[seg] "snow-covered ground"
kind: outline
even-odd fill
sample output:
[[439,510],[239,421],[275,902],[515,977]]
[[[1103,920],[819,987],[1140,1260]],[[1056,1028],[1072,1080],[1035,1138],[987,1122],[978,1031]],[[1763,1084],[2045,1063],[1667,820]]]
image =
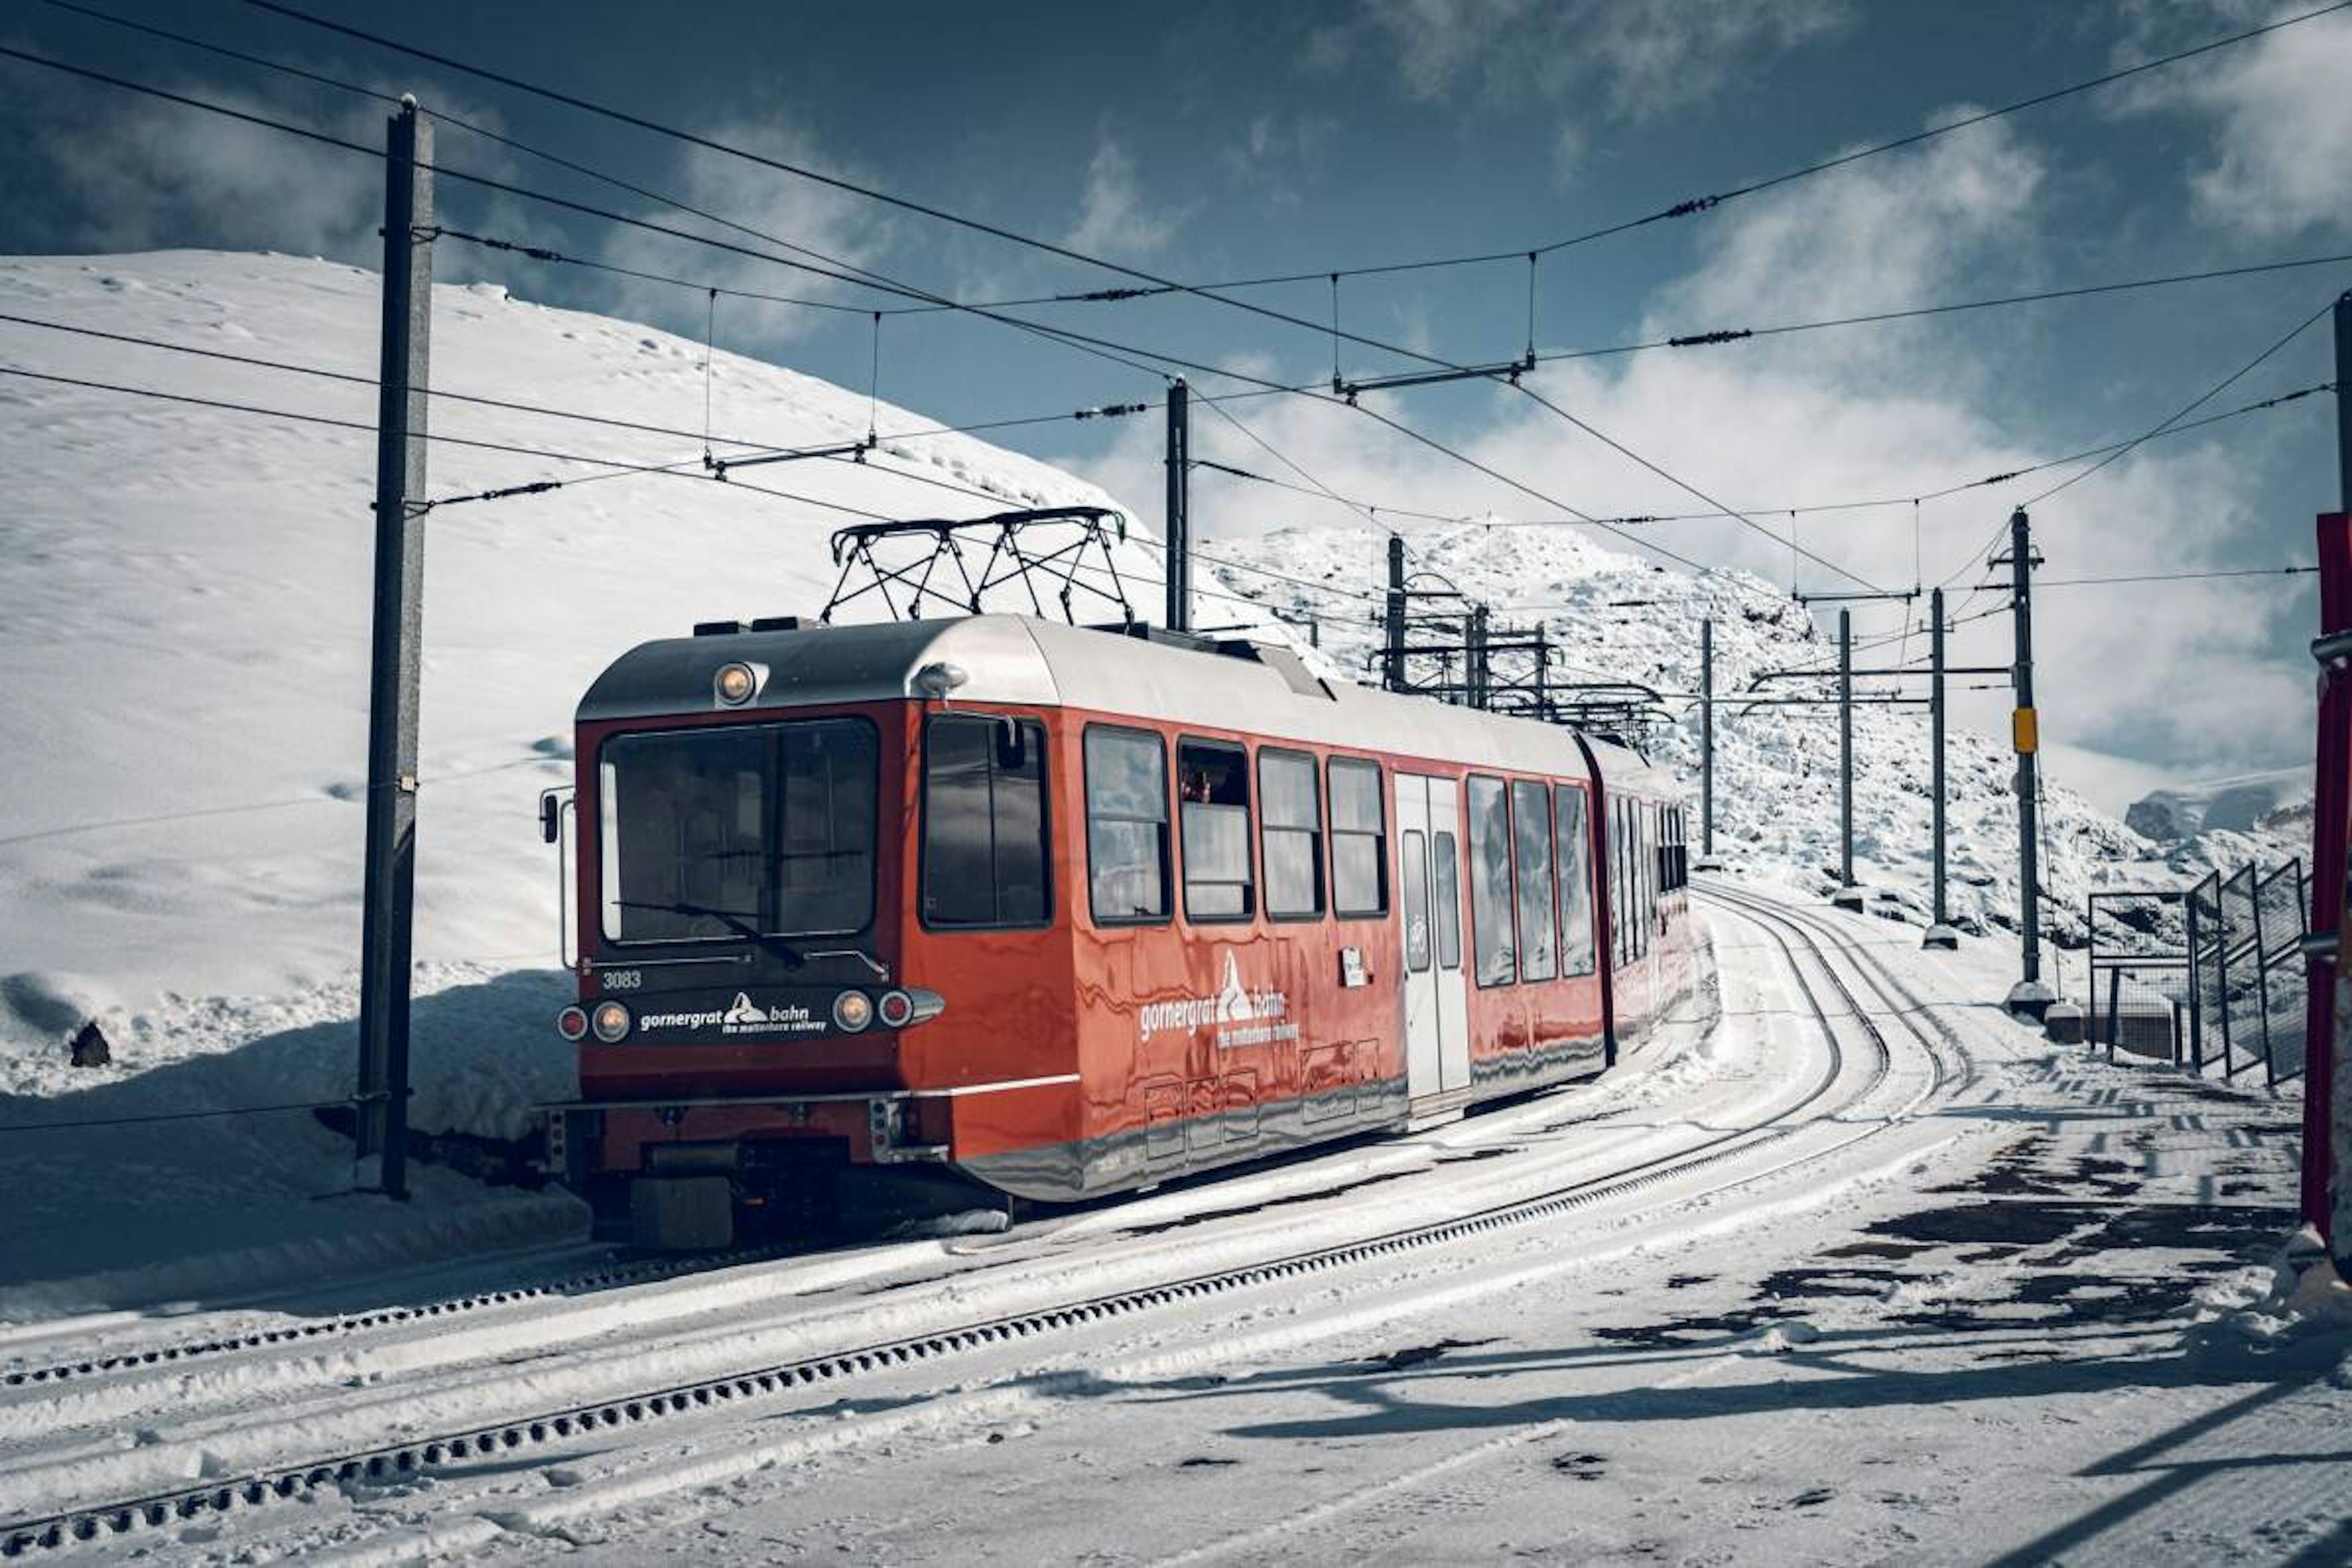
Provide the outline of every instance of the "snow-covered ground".
[[[221,1333],[214,1315],[58,1322],[0,1343],[25,1380],[0,1389],[0,1519],[238,1478],[453,1431],[514,1430],[415,1480],[359,1479],[42,1554],[52,1561],[1266,1561],[2339,1562],[2352,1543],[2352,1322],[2340,1285],[2290,1300],[2278,1251],[2293,1206],[2294,1102],[2053,1048],[1979,1000],[2007,971],[1999,943],[1931,955],[1876,920],[1738,903],[1709,907],[1720,1003],[1628,1071],[1440,1130],[982,1239],[899,1244],[428,1318],[355,1322],[318,1341],[216,1349],[151,1367],[140,1352]],[[819,1362],[830,1372],[560,1431],[541,1412],[631,1402],[682,1381]],[[311,1310],[228,1314],[230,1328],[323,1322]],[[1448,1228],[1448,1216],[1532,1203],[1514,1223]],[[1349,1252],[1354,1241],[1404,1232],[1427,1239]],[[919,1357],[872,1353],[911,1336],[933,1346]],[[1251,1273],[1322,1249],[1328,1264]],[[1169,1294],[1154,1281],[1231,1280]]]

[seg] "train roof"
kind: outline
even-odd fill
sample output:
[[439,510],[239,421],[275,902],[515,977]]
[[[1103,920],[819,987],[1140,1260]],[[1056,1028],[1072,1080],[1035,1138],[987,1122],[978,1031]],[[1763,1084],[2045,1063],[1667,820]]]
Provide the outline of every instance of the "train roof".
[[[1014,615],[992,614],[950,619],[749,630],[650,642],[624,654],[592,683],[576,713],[582,723],[701,714],[718,716],[919,697],[915,675],[934,663],[962,671],[949,702],[1072,708],[1319,744],[1528,772],[1582,776],[1589,772],[1576,732],[1559,726],[1315,678],[1290,649],[1267,643],[1177,643]],[[1622,745],[1588,735],[1581,738],[1611,789],[1668,796],[1680,794],[1675,780]],[[758,695],[740,708],[719,703],[712,684],[720,667],[738,661],[763,672]]]

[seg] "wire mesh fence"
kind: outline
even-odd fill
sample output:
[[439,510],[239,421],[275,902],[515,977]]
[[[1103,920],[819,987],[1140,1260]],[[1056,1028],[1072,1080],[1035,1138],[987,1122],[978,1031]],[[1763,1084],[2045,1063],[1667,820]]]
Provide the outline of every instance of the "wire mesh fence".
[[2233,1078],[2258,1070],[2270,1085],[2292,1079],[2303,1069],[2305,1042],[2304,939],[2307,904],[2303,865],[2298,858],[2264,873],[2250,864],[2226,878],[2217,871],[2188,889],[2107,890],[2089,896],[2090,993],[2085,1008],[2086,1038],[2108,1050]]

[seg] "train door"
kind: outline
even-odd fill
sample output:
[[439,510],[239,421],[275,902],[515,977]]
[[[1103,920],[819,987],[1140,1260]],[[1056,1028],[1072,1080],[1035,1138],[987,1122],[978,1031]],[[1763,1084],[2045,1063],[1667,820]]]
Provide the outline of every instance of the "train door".
[[1397,773],[1395,783],[1408,1090],[1413,1100],[1468,1086],[1470,1080],[1467,1017],[1467,980],[1463,955],[1458,784],[1452,780]]

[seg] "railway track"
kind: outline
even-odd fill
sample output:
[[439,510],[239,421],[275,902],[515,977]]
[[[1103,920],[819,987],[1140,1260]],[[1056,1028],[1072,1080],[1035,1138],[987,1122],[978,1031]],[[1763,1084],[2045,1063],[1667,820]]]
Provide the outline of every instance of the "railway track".
[[[1319,1246],[1293,1248],[1184,1271],[1133,1269],[1133,1280],[1005,1311],[982,1312],[808,1354],[753,1357],[701,1376],[656,1377],[590,1398],[532,1402],[495,1420],[430,1421],[393,1439],[352,1443],[241,1468],[234,1476],[142,1489],[10,1520],[0,1527],[0,1554],[17,1558],[42,1549],[131,1536],[144,1530],[217,1518],[336,1485],[396,1482],[485,1458],[569,1445],[689,1415],[769,1406],[803,1390],[828,1391],[874,1376],[1003,1347],[1050,1343],[1057,1334],[1408,1256],[1633,1198],[1741,1161],[1738,1170],[1700,1195],[1712,1195],[1791,1172],[1850,1148],[1936,1096],[1948,1081],[1954,1039],[1934,1040],[1913,1011],[1897,1011],[1903,1026],[1924,1048],[1931,1071],[1900,1107],[1826,1146],[1793,1149],[1783,1161],[1751,1159],[1816,1124],[1826,1101],[1846,1108],[1868,1105],[1895,1073],[1895,1049],[1822,943],[1840,946],[1865,987],[1904,1008],[1882,966],[1872,966],[1823,928],[1751,895],[1714,889],[1708,896],[1775,943],[1811,1014],[1823,1048],[1823,1070],[1801,1092],[1748,1122],[1550,1189]],[[1847,1035],[1857,1035],[1868,1061],[1856,1075],[1848,1058]],[[1221,1242],[1176,1249],[1178,1259],[1233,1248]]]

